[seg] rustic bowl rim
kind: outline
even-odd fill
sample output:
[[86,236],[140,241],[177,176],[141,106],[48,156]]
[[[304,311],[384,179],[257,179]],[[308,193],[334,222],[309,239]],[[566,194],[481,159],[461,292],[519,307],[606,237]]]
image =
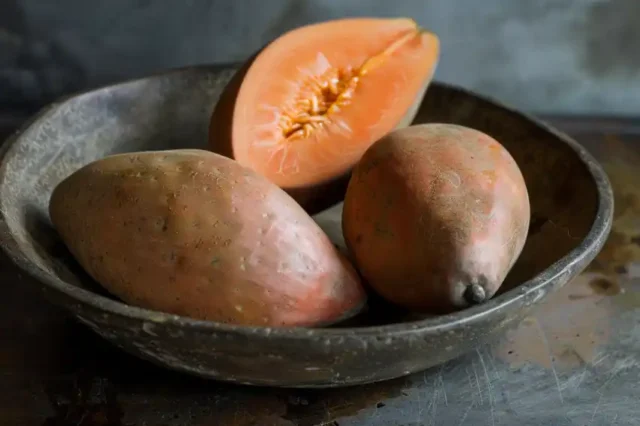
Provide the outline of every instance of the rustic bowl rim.
[[[278,327],[246,326],[196,319],[133,306],[68,283],[38,267],[21,251],[7,223],[4,210],[0,209],[0,245],[3,251],[17,266],[46,287],[60,293],[68,298],[95,310],[141,322],[174,327],[196,332],[213,333],[229,333],[248,336],[267,336],[284,339],[308,339],[312,337],[362,337],[383,335],[420,334],[440,333],[463,325],[470,326],[499,311],[506,310],[527,298],[540,299],[546,294],[545,288],[566,275],[572,276],[578,273],[574,267],[586,266],[602,247],[611,229],[613,217],[613,192],[608,176],[602,167],[586,149],[571,137],[530,114],[516,110],[487,95],[481,95],[457,85],[435,80],[431,84],[472,97],[537,126],[556,137],[558,141],[569,147],[586,167],[596,187],[598,198],[598,206],[595,218],[588,233],[576,247],[536,276],[482,304],[449,314],[414,321],[371,326],[335,328]],[[0,185],[4,184],[7,160],[11,159],[20,143],[21,135],[38,122],[48,117],[67,102],[91,97],[104,92],[120,90],[129,85],[134,86],[146,81],[199,71],[216,71],[237,69],[237,64],[217,65],[200,64],[192,66],[173,68],[138,78],[128,79],[75,93],[61,98],[38,111],[4,142],[0,148]],[[65,309],[73,310],[71,306],[59,302]]]

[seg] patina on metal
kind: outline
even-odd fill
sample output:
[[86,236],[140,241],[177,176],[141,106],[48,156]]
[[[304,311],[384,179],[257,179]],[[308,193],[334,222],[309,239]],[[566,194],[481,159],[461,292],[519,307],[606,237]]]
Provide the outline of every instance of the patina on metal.
[[531,229],[525,249],[506,281],[500,294],[482,305],[441,317],[419,318],[390,310],[384,303],[374,301],[365,315],[337,327],[313,329],[244,327],[196,320],[128,306],[107,294],[83,272],[67,252],[50,223],[46,210],[52,189],[62,179],[81,166],[109,154],[134,151],[205,146],[210,113],[220,93],[236,68],[200,66],[173,71],[72,96],[43,110],[4,145],[0,154],[0,243],[15,264],[34,278],[46,296],[106,339],[126,351],[170,369],[229,382],[286,387],[333,387],[375,382],[405,376],[445,362],[476,349],[479,344],[495,340],[520,323],[531,309],[582,271],[600,251],[611,228],[614,200],[607,176],[591,155],[580,144],[533,118],[457,87],[433,82],[415,122],[448,122],[466,125],[485,132],[502,142],[519,164],[529,188],[532,211]]

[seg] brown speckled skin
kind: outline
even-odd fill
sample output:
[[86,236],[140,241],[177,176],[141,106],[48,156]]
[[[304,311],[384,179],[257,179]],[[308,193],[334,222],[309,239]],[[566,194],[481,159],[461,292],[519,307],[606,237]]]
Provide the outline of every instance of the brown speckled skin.
[[50,214],[52,222],[75,257],[87,272],[114,294],[132,305],[199,319],[247,325],[280,326],[312,326],[334,322],[356,312],[364,305],[366,296],[356,272],[337,250],[321,229],[292,198],[279,188],[254,172],[223,156],[202,150],[168,150],[114,155],[89,164],[75,172],[56,187],[51,197]]
[[97,333],[124,350],[165,367],[204,377],[238,383],[294,387],[333,387],[380,381],[422,370],[476,349],[477,345],[497,338],[514,326],[551,293],[581,272],[602,248],[611,227],[613,200],[610,184],[601,167],[580,144],[535,119],[457,87],[435,82],[430,86],[415,122],[450,122],[476,128],[499,140],[517,161],[527,184],[532,210],[532,223],[525,247],[498,294],[483,304],[440,317],[421,319],[394,316],[384,305],[374,306],[362,321],[331,328],[283,328],[239,326],[192,319],[127,305],[104,293],[74,262],[49,221],[48,204],[54,186],[77,169],[106,155],[134,151],[206,147],[210,114],[221,92],[236,68],[201,66],[176,70],[80,94],[47,107],[0,148],[0,244],[15,264],[41,284],[37,288]]
[[470,306],[465,294],[471,285],[481,286],[485,299],[474,301],[480,304],[495,294],[522,250],[529,229],[530,208],[527,190],[522,174],[510,154],[495,140],[482,132],[459,125],[431,123],[413,126],[392,132],[369,148],[353,172],[345,197],[342,226],[345,240],[361,272],[371,286],[388,300],[413,310],[432,313],[445,313]]

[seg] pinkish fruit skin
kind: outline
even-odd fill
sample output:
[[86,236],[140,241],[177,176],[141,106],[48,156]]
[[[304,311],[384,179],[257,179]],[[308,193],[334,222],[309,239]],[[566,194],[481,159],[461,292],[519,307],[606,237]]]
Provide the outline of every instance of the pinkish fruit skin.
[[529,227],[530,209],[527,189],[522,174],[514,160],[504,147],[489,136],[473,129],[451,124],[425,124],[394,131],[374,144],[365,154],[355,169],[348,186],[343,211],[343,231],[346,243],[360,271],[369,284],[383,297],[394,303],[416,311],[436,313],[447,313],[470,305],[484,302],[495,294],[524,247]]
[[56,187],[50,200],[50,216],[62,239],[85,270],[113,294],[130,304],[159,311],[200,319],[254,326],[313,326],[334,322],[356,312],[364,304],[365,294],[355,270],[337,250],[319,227],[290,196],[269,181],[230,159],[207,151],[191,150],[175,150],[114,155],[94,162],[75,172]]

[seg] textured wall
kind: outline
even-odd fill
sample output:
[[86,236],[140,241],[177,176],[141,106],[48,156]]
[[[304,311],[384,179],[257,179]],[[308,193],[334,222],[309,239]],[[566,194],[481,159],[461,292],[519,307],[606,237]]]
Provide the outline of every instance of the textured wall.
[[442,39],[443,52],[436,78],[468,87],[528,110],[550,112],[639,113],[640,106],[640,0],[327,0],[321,1],[243,0],[0,0],[0,107],[26,108],[44,103],[64,93],[127,77],[143,75],[164,68],[198,63],[240,60],[269,40],[286,30],[305,23],[344,16],[365,15],[392,16],[412,16],[422,25],[435,31]]

